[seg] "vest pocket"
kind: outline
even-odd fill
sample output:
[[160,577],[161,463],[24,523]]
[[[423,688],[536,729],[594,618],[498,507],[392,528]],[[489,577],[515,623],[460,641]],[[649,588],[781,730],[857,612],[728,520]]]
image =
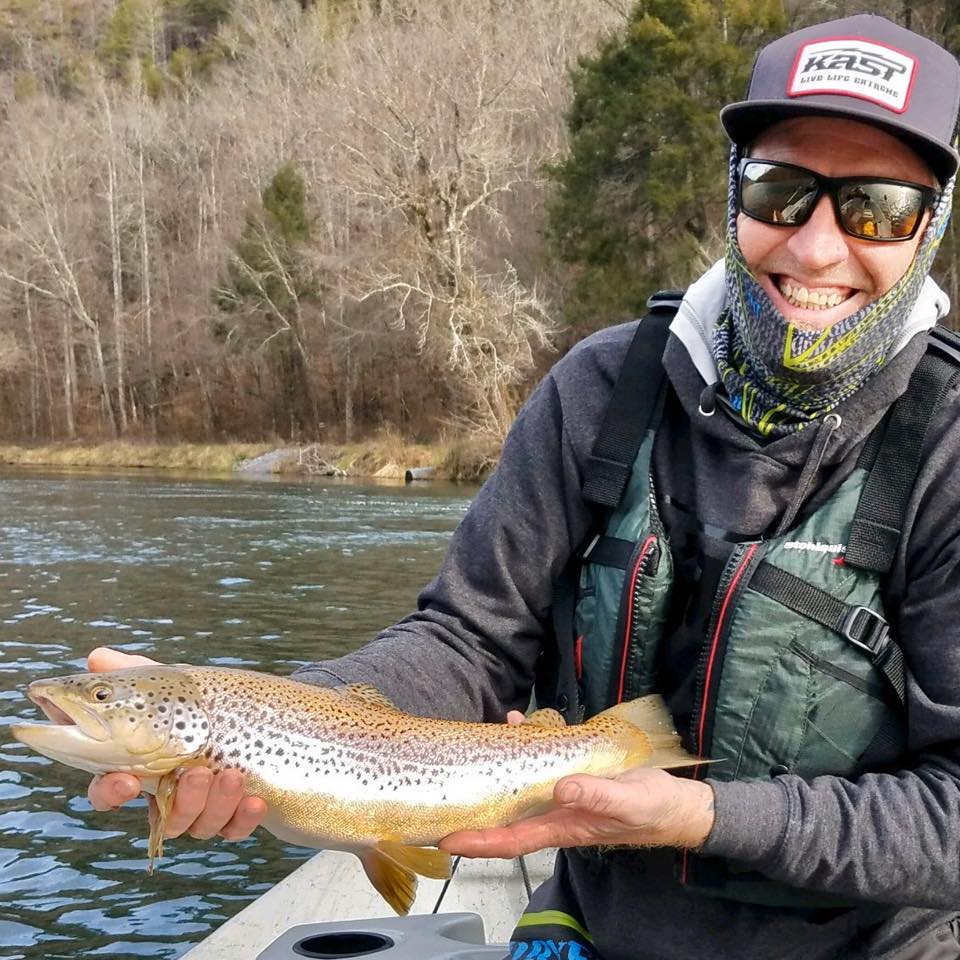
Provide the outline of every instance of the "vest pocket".
[[754,617],[737,616],[730,635],[717,706],[719,725],[715,727],[710,756],[728,761],[716,765],[709,775],[722,779],[767,779],[772,769],[786,767],[790,773],[809,778],[821,775],[854,776],[866,768],[879,769],[894,761],[903,751],[902,719],[886,691],[886,682],[867,656],[842,637],[811,621],[798,622],[799,617],[762,595],[752,595]]
[[614,703],[652,692],[655,683],[654,668],[666,614],[672,577],[672,558],[665,542],[657,534],[649,533],[637,540],[625,569],[586,561],[581,571],[574,620],[575,635],[580,640],[583,697],[586,717],[592,716]]
[[[861,772],[866,753],[872,752],[869,767],[891,762],[903,751],[904,743],[899,711],[890,705],[885,684],[864,655],[856,673],[849,662],[843,667],[841,656],[826,657],[817,654],[795,638],[790,645],[791,651],[811,666],[808,688],[803,738],[795,765],[790,769],[801,776],[831,775],[851,776]],[[882,747],[884,756],[877,755],[878,746]]]

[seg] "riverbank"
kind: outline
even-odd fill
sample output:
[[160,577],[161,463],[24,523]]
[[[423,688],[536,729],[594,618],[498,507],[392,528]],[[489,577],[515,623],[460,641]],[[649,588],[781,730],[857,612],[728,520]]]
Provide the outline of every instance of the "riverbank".
[[[0,465],[99,468],[140,468],[227,473],[235,471],[391,479],[403,480],[407,471],[418,468],[433,468],[433,478],[440,480],[475,482],[484,479],[496,463],[500,448],[495,442],[465,439],[427,444],[410,443],[396,436],[386,435],[350,444],[331,444],[325,443],[294,445],[224,443],[220,444],[167,444],[123,441],[89,444],[68,443],[32,446],[0,445]],[[261,457],[265,467],[260,471],[243,469]]]

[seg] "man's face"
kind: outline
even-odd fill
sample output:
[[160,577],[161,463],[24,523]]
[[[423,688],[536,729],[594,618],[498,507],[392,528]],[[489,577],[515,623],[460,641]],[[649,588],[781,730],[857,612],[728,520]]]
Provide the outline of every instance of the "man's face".
[[[782,314],[798,326],[823,330],[881,296],[903,275],[913,259],[930,214],[927,210],[920,228],[911,240],[885,243],[859,239],[845,233],[837,222],[830,196],[822,196],[808,222],[796,228],[766,224],[740,214],[737,221],[738,241],[748,265]],[[804,117],[781,121],[762,132],[750,149],[750,157],[796,164],[826,176],[873,176],[937,186],[936,180],[924,161],[902,141],[868,124],[838,118]],[[832,299],[834,304],[819,308],[798,301],[796,294],[800,287]]]

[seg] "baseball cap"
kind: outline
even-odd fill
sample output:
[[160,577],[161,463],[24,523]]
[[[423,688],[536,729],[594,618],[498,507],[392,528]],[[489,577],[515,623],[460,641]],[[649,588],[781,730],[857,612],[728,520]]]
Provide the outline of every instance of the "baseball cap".
[[960,92],[960,65],[952,54],[934,42],[877,15],[862,14],[803,28],[768,44],[758,53],[745,100],[727,105],[721,112],[721,121],[731,141],[746,147],[762,129],[777,121],[803,115],[839,116],[876,125],[909,144],[925,160],[943,183],[955,173],[960,163],[955,140]]

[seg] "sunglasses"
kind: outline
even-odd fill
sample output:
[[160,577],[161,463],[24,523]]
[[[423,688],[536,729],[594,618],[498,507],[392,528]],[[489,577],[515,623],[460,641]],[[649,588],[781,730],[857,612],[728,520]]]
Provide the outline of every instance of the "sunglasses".
[[793,227],[807,223],[823,194],[830,195],[839,225],[847,234],[859,239],[883,242],[893,242],[911,239],[919,228],[924,210],[935,206],[940,194],[933,188],[912,182],[868,177],[826,177],[799,166],[773,161],[744,158],[739,163],[738,198],[739,209],[751,218],[765,223]]

